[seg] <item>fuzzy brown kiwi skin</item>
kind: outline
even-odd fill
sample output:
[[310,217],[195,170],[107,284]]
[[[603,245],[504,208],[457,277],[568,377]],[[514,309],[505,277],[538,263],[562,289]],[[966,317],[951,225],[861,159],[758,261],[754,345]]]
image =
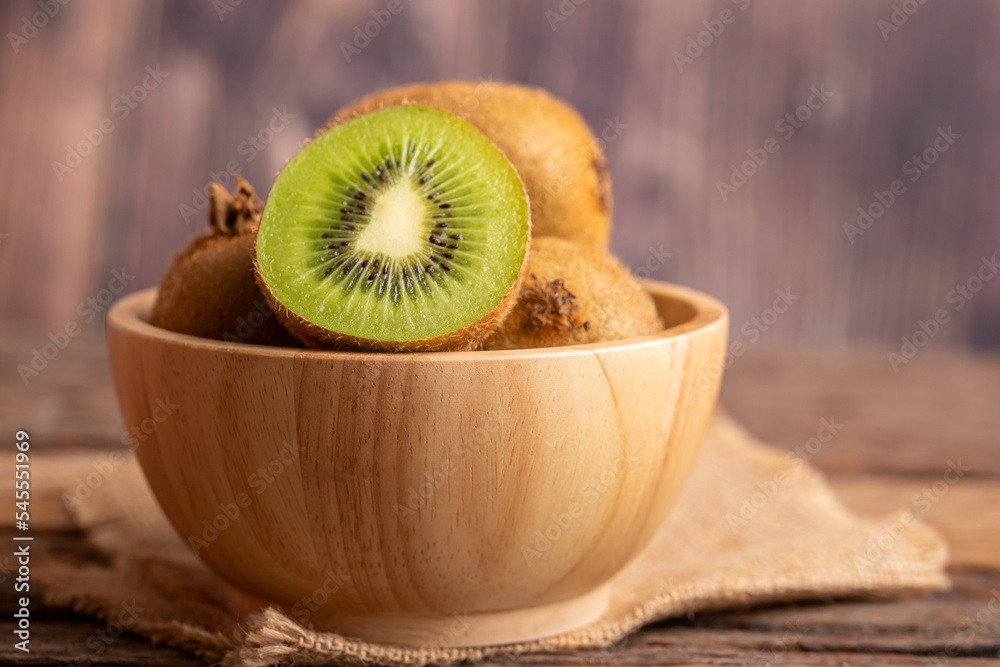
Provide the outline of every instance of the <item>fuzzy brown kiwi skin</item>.
[[624,267],[603,250],[553,237],[537,237],[533,240],[524,284],[521,289],[518,302],[502,325],[483,342],[482,349],[491,350],[536,348],[593,343],[656,334],[664,328],[652,299]]
[[508,83],[452,81],[409,85],[376,92],[340,110],[330,118],[320,132],[359,115],[383,108],[405,104],[417,104],[441,108],[462,118],[478,129],[499,147],[518,171],[531,198],[534,236],[556,236],[607,249],[611,225],[612,195],[606,160],[594,136],[576,110],[542,90]]
[[[151,324],[175,332],[218,340],[285,347],[301,347],[299,341],[288,332],[268,309],[268,303],[254,280],[253,252],[262,204],[248,183],[237,175],[237,190],[234,198],[221,186],[214,183],[210,185],[209,231],[192,238],[176,256],[162,280],[150,319]],[[241,326],[240,317],[247,323],[255,312],[264,319],[259,326],[248,325],[251,333],[244,339],[239,337]]]

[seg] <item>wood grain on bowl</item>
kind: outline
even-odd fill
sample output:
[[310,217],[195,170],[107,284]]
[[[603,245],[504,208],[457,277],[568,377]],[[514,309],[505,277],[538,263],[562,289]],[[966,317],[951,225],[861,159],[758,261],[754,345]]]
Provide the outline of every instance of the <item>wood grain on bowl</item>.
[[[694,291],[658,283],[646,283],[669,328],[660,334],[611,343],[545,349],[486,352],[394,354],[309,351],[209,341],[161,330],[145,321],[156,293],[148,290],[120,301],[108,315],[108,338],[116,390],[127,427],[152,418],[159,398],[183,400],[184,418],[162,422],[136,452],[150,485],[178,534],[244,598],[291,606],[323,589],[327,601],[308,619],[314,626],[385,642],[466,645],[516,641],[547,635],[582,625],[604,610],[603,584],[642,550],[677,498],[695,461],[718,391],[727,332],[727,313],[717,301]],[[457,614],[470,620],[462,634],[450,632]]]

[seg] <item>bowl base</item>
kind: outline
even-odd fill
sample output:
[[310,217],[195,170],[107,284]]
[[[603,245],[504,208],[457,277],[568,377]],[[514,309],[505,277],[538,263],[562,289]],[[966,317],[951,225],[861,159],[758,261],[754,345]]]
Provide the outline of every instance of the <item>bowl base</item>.
[[[325,631],[370,642],[415,647],[472,647],[525,642],[559,634],[582,627],[599,619],[607,609],[610,601],[610,584],[605,585],[572,599],[537,607],[486,613],[457,613],[449,615],[407,615],[397,614],[343,615],[321,611],[313,612],[307,624],[317,631]],[[242,616],[270,605],[227,586],[229,606]]]

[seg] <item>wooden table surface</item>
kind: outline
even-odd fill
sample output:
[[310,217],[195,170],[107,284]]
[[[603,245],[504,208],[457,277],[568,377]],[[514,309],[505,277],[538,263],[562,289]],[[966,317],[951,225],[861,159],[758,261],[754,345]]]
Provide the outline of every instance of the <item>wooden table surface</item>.
[[[895,374],[881,352],[752,351],[735,360],[724,383],[722,404],[754,433],[777,447],[790,448],[814,436],[825,418],[844,426],[811,460],[826,473],[842,501],[859,515],[876,516],[907,508],[939,529],[949,542],[952,589],[923,598],[878,602],[840,600],[701,614],[651,625],[613,648],[507,658],[484,664],[747,665],[1000,665],[1000,358],[925,350]],[[12,371],[39,343],[35,337],[0,332],[0,364],[8,370],[0,384],[0,425],[7,443],[20,427],[31,431],[33,451],[57,452],[121,446],[121,429],[101,341],[78,339],[26,387]],[[123,635],[106,644],[101,638],[104,624],[64,610],[33,606],[31,654],[12,649],[14,601],[10,554],[0,552],[0,664],[193,665],[206,664],[175,649],[153,646],[141,638]],[[52,518],[35,527],[35,550],[66,554],[83,562],[100,557],[66,521]],[[941,496],[932,491],[951,461],[972,469]],[[12,529],[0,527],[0,543],[11,544]],[[47,508],[46,513],[58,517],[59,508]]]

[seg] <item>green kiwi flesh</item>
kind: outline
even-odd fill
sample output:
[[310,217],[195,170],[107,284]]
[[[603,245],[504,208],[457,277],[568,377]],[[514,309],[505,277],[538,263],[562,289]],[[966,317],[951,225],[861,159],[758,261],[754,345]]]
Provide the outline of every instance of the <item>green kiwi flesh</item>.
[[256,242],[258,281],[287,329],[312,347],[392,351],[470,349],[498,326],[517,299],[529,241],[530,210],[523,184],[509,161],[484,135],[460,118],[439,109],[412,105],[389,108],[363,115],[326,130],[295,156],[277,177],[264,210]]

